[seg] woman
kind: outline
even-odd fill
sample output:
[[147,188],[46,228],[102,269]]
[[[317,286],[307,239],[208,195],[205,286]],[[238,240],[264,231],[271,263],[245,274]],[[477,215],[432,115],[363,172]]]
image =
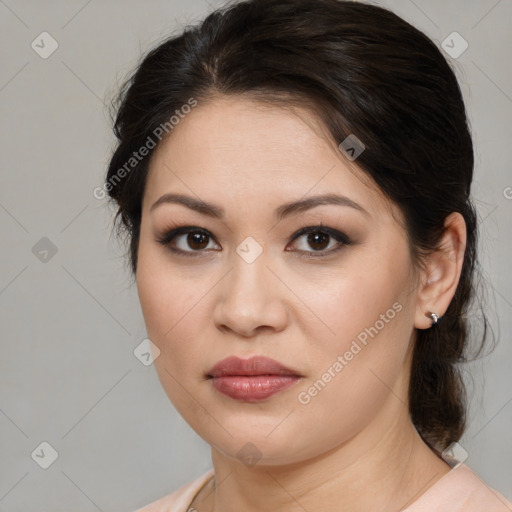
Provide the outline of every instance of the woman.
[[114,129],[119,143],[110,163],[105,187],[118,210],[116,217],[129,239],[129,257],[160,382],[179,413],[211,447],[213,468],[201,477],[138,511],[369,511],[508,511],[512,504],[478,478],[462,461],[449,457],[465,429],[464,387],[455,364],[465,360],[469,339],[466,313],[474,296],[477,226],[470,192],[473,170],[473,148],[458,80],[438,49],[425,35],[386,9],[360,3],[331,0],[248,0],[212,13],[202,23],[163,43],[148,54],[122,92]]

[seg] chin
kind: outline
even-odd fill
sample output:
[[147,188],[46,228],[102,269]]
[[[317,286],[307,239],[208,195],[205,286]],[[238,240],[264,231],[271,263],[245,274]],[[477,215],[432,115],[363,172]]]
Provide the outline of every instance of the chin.
[[[214,432],[195,431],[212,447],[212,459],[215,460],[215,451],[219,452],[224,456],[238,461],[244,466],[249,468],[266,466],[270,467],[283,466],[299,463],[317,455],[311,440],[298,438],[298,434],[283,430],[280,436],[277,429],[269,435],[270,430],[259,431],[254,429],[234,430],[228,430],[232,435],[227,434],[221,427],[222,435],[218,429]],[[294,442],[289,441],[294,438]]]

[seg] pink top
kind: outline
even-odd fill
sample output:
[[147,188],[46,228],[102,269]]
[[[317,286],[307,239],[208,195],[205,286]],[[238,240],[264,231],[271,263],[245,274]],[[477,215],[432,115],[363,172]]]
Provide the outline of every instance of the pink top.
[[[505,498],[502,494],[490,488],[466,465],[460,463],[454,467],[408,507],[400,512],[512,512],[512,503]],[[211,469],[204,474],[168,495],[137,510],[134,512],[187,512],[194,497],[214,474],[214,469]]]

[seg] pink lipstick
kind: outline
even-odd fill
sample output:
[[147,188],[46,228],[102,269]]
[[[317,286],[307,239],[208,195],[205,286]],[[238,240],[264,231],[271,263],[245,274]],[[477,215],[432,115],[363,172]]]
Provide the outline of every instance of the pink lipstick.
[[230,356],[214,365],[207,375],[212,381],[214,388],[221,393],[233,399],[249,402],[255,402],[260,401],[288,388],[298,381],[302,376],[295,371],[288,368],[276,361],[262,356],[254,356],[248,359],[242,359],[235,356]]

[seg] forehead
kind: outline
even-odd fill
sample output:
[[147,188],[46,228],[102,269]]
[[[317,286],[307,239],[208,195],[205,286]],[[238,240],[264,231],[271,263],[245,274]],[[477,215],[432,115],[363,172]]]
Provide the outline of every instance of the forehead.
[[145,193],[144,203],[146,209],[164,193],[173,192],[191,193],[207,200],[217,198],[244,200],[245,204],[279,203],[302,198],[308,195],[338,193],[351,197],[376,217],[395,208],[367,175],[344,156],[316,117],[305,109],[287,108],[236,97],[220,97],[198,105],[175,126],[169,137],[163,140],[152,157]]

